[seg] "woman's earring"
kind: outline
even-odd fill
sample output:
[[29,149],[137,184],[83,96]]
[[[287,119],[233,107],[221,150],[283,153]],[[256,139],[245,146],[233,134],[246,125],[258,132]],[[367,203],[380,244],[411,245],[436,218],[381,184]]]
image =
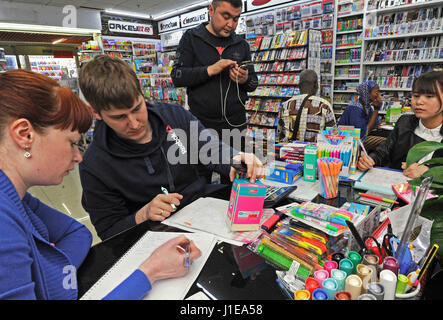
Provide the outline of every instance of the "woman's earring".
[[29,149],[29,146],[26,146],[25,149],[26,153],[25,151],[24,156],[25,158],[29,158],[31,157],[31,153],[29,151],[30,147]]

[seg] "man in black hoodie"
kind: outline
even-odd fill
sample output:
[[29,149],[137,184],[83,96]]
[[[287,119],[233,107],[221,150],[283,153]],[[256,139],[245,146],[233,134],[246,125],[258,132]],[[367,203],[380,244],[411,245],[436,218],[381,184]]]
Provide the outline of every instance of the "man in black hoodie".
[[[133,70],[122,60],[101,54],[82,67],[79,78],[81,91],[90,104],[92,112],[97,119],[92,143],[87,150],[79,167],[81,183],[83,188],[82,205],[89,214],[99,237],[105,239],[147,220],[162,221],[174,211],[174,206],[180,208],[205,195],[221,188],[221,185],[208,185],[203,177],[199,176],[196,167],[202,164],[224,176],[234,177],[235,171],[230,165],[232,159],[245,161],[249,155],[248,171],[252,181],[262,176],[263,165],[252,155],[240,154],[207,133],[201,123],[189,112],[179,105],[165,104],[150,104],[145,101],[139,82]],[[162,187],[168,190],[169,194],[162,194]]]
[[[255,90],[258,84],[258,80],[252,65],[240,66],[241,62],[251,60],[250,48],[247,42],[240,36],[235,33],[242,8],[242,0],[214,0],[209,7],[210,22],[202,24],[185,32],[180,41],[171,75],[175,87],[187,87],[188,103],[191,111],[202,123],[207,128],[214,129],[223,141],[238,149],[245,151],[245,136],[247,125],[245,103],[248,98],[247,93]],[[201,171],[210,182],[210,175],[203,168]],[[226,134],[223,138],[223,129],[227,129]],[[228,183],[223,178],[222,183]]]

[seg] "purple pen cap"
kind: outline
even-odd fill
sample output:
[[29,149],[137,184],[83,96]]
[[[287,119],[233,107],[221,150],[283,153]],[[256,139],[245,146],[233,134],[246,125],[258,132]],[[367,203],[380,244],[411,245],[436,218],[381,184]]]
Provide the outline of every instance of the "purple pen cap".
[[328,294],[325,290],[321,288],[318,288],[313,291],[313,297],[312,295],[313,300],[328,300],[329,298]]
[[383,269],[391,270],[396,275],[398,275],[399,264],[397,259],[396,258],[391,256],[387,256],[383,261]]

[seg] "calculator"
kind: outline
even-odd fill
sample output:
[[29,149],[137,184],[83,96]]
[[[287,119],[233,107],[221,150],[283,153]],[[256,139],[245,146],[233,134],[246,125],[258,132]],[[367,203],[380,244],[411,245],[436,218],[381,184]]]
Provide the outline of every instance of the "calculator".
[[269,208],[277,206],[280,202],[287,198],[297,187],[297,186],[293,185],[295,186],[285,186],[281,187],[271,186],[267,186],[267,187],[264,204],[264,208]]

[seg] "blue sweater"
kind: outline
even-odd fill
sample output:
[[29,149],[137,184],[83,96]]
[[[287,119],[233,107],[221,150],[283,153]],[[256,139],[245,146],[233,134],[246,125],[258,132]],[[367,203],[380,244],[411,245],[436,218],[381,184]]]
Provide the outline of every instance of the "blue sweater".
[[[23,300],[38,299],[77,299],[78,293],[76,283],[72,281],[72,269],[77,270],[88,253],[92,240],[91,234],[86,227],[63,213],[49,207],[27,193],[21,201],[19,196],[9,178],[0,169],[0,299],[19,299]],[[137,270],[105,298],[110,299],[138,299],[142,297],[152,288],[148,279],[141,271]]]

